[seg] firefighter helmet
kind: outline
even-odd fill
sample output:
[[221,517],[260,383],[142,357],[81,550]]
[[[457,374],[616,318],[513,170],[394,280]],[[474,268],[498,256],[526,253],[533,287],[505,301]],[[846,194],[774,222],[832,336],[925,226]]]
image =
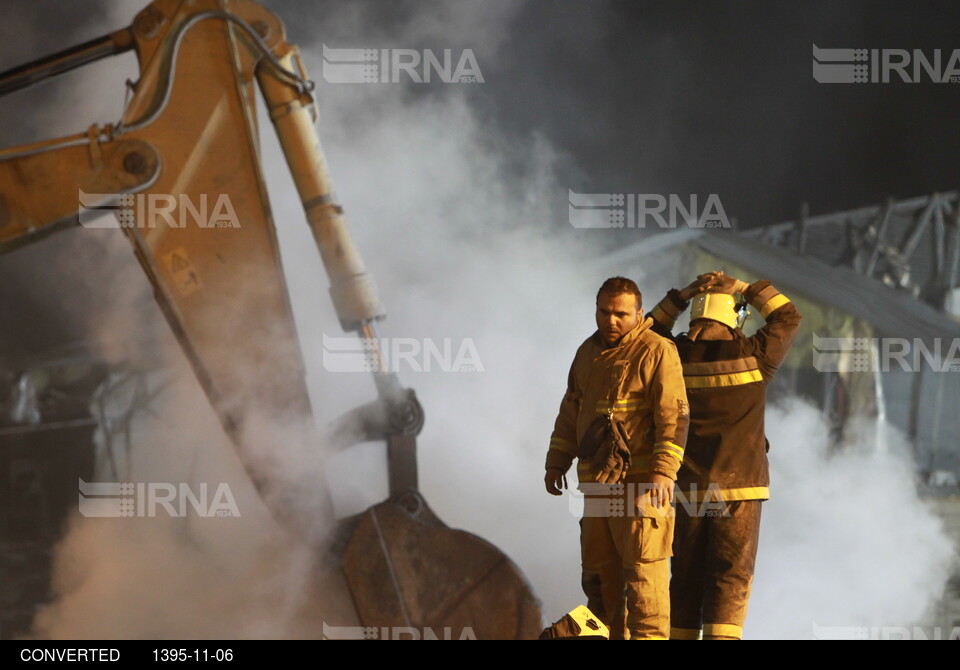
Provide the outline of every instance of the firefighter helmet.
[[693,299],[690,317],[691,321],[701,318],[710,319],[724,324],[731,328],[741,328],[748,316],[747,304],[744,300],[738,303],[732,295],[719,293],[704,293],[697,296]]

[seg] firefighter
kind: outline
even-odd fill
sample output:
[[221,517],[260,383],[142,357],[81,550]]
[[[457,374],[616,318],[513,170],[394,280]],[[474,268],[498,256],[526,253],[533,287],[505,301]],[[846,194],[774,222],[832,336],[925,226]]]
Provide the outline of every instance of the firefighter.
[[596,331],[581,344],[574,358],[546,458],[545,486],[549,493],[561,496],[567,470],[577,458],[577,475],[584,498],[584,513],[581,523],[582,586],[590,608],[610,628],[613,639],[666,639],[669,634],[669,568],[674,522],[671,504],[674,484],[683,456],[689,418],[679,356],[672,341],[653,332],[653,318],[641,316],[642,297],[634,281],[616,276],[602,284],[596,298]]
[[[769,499],[768,444],[764,431],[766,389],[796,338],[802,316],[792,302],[765,280],[750,285],[719,272],[705,274],[683,290],[672,289],[651,313],[659,332],[667,335],[692,298],[690,330],[675,340],[681,358],[691,414],[690,432],[684,462],[678,474],[676,521],[671,587],[672,639],[741,639],[754,570],[759,534],[762,501]],[[767,322],[755,335],[746,338],[741,330],[749,303]]]

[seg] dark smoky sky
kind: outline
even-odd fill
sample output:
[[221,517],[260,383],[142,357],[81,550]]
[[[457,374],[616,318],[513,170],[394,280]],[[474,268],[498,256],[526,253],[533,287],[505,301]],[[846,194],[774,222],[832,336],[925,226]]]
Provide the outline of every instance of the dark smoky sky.
[[[557,152],[557,230],[570,232],[566,218],[566,191],[676,194],[680,196],[718,194],[726,213],[746,228],[794,218],[804,200],[814,214],[958,188],[956,156],[960,155],[960,134],[956,129],[960,83],[818,84],[812,77],[812,47],[942,50],[945,61],[960,44],[956,31],[960,8],[957,2],[677,2],[534,0],[485,0],[484,4],[414,0],[264,0],[286,22],[289,40],[317,51],[320,43],[341,47],[473,50],[486,82],[459,86],[490,129],[491,146],[521,146],[532,137],[544,138]],[[0,71],[124,26],[101,0],[0,0]],[[57,86],[40,86],[0,100],[0,146],[10,146],[116,119],[77,117],[75,127],[53,133],[44,120],[57,103]],[[27,284],[34,259],[0,260],[6,295],[12,299]],[[448,93],[446,85],[405,83],[384,92],[411,100]],[[5,300],[8,324],[20,308]],[[310,61],[312,78],[320,80],[320,63]],[[321,81],[318,90],[322,114],[325,92]]]
[[[865,84],[818,84],[811,76],[811,44],[829,47],[943,50],[944,60],[960,45],[955,29],[960,12],[957,2],[678,2],[535,0],[486,0],[484,5],[506,17],[501,30],[472,33],[453,3],[418,0],[268,0],[264,3],[285,20],[291,42],[351,47],[473,50],[486,82],[469,91],[470,99],[498,131],[520,139],[539,133],[559,151],[561,183],[579,192],[718,193],[727,213],[747,227],[793,218],[804,200],[815,214],[958,187],[955,165],[960,143],[954,120],[960,105],[960,84],[915,83]],[[23,54],[11,53],[11,43],[0,49],[0,69],[63,47],[65,36],[93,37],[121,26],[105,25],[102,3],[4,0],[4,16],[28,25],[6,27],[18,34]],[[429,15],[435,9],[436,24],[425,30],[419,43],[410,44],[410,23]],[[408,97],[437,95],[443,86],[404,84]],[[355,20],[348,26],[330,24],[348,4]],[[1,137],[7,144],[17,142],[6,119]],[[403,32],[405,42],[398,45],[392,37]]]
[[[473,99],[499,127],[518,137],[540,132],[569,160],[560,167],[563,180],[577,192],[718,193],[727,212],[747,228],[793,218],[805,200],[814,214],[956,188],[960,182],[955,167],[960,141],[955,125],[960,103],[960,84],[919,83],[859,84],[818,84],[812,77],[812,44],[823,47],[942,50],[944,61],[960,43],[955,29],[960,12],[957,2],[669,2],[544,0],[524,3],[511,19],[505,34],[487,44],[456,31],[458,43],[416,43],[410,48],[473,48],[487,83],[472,90]],[[282,15],[300,17],[287,23],[291,39],[303,41],[323,35],[325,8],[339,4],[334,0],[306,3],[278,0],[269,4]],[[367,34],[386,35],[425,3],[360,1]],[[329,46],[395,46],[368,40],[358,30],[356,42]]]

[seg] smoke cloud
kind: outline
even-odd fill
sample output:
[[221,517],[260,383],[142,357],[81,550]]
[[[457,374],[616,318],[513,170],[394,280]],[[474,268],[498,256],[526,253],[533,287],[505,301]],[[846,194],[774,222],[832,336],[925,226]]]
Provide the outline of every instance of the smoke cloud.
[[817,632],[818,627],[847,629],[848,634],[854,627],[919,625],[930,613],[930,606],[942,597],[950,569],[954,567],[954,547],[932,509],[917,496],[914,465],[907,449],[908,441],[891,426],[884,426],[885,438],[878,449],[872,427],[865,423],[850,432],[857,437],[837,451],[832,451],[827,429],[818,410],[796,399],[768,409],[767,430],[771,446],[771,500],[764,505],[757,569],[747,631],[755,638],[800,638],[840,636],[844,633]]

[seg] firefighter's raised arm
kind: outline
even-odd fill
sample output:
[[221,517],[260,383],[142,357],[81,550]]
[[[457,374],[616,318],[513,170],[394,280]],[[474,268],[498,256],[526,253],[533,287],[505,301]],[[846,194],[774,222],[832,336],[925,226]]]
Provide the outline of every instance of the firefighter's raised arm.
[[791,300],[781,293],[767,280],[761,280],[749,286],[743,290],[744,299],[754,307],[766,321],[766,325],[749,339],[758,360],[762,374],[768,379],[773,376],[785,358],[797,335],[802,317],[799,311]]

